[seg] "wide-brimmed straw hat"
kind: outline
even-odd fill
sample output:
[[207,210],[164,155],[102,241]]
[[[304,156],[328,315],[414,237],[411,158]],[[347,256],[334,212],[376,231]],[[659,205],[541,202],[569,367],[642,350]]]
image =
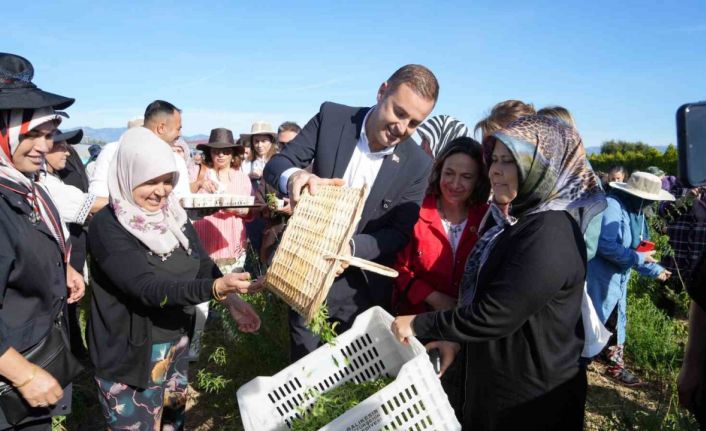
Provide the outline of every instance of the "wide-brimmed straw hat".
[[643,199],[655,201],[674,201],[675,197],[670,193],[661,188],[661,180],[655,175],[645,172],[635,171],[630,177],[626,183],[620,182],[609,182],[610,187],[625,192]]
[[82,129],[78,129],[69,131],[63,133],[59,130],[57,130],[57,133],[53,136],[53,140],[55,143],[65,141],[69,144],[72,145],[79,143],[82,139],[84,134]]
[[35,109],[49,107],[59,110],[65,109],[74,103],[75,99],[69,98],[44,91],[31,82],[34,74],[33,66],[27,59],[14,54],[0,53],[0,109]]
[[216,128],[211,130],[208,142],[197,145],[198,150],[206,151],[210,148],[235,148],[236,153],[239,151],[243,151],[243,146],[235,142],[232,131],[226,128]]
[[271,123],[264,121],[257,121],[252,124],[251,128],[251,132],[248,134],[241,134],[240,136],[242,140],[247,142],[251,142],[251,137],[255,135],[268,135],[272,137],[272,143],[276,142],[277,134]]

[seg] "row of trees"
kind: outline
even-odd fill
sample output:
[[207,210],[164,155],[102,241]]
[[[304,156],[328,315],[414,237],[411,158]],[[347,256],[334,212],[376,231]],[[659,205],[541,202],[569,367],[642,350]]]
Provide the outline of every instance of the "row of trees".
[[600,153],[594,153],[588,157],[594,169],[601,172],[608,172],[612,166],[620,165],[624,166],[629,172],[633,172],[637,170],[643,170],[650,166],[655,166],[659,168],[669,175],[677,175],[678,154],[675,146],[671,143],[664,152],[656,148],[641,142],[631,142],[610,140],[602,144]]

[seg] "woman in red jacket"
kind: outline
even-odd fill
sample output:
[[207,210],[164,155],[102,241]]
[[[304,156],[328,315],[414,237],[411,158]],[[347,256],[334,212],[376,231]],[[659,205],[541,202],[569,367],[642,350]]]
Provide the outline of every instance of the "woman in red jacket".
[[[466,261],[478,238],[479,226],[489,206],[490,182],[483,161],[481,144],[469,137],[461,137],[452,141],[437,157],[430,178],[430,184],[409,244],[397,257],[396,268],[399,273],[393,293],[393,307],[398,315],[416,314],[430,311],[452,309],[456,307],[459,288]],[[449,367],[442,377],[442,384],[457,415],[460,420],[463,407],[463,394],[462,387],[464,368],[458,365],[463,361],[455,361],[456,366]]]
[[482,157],[482,148],[478,142],[468,137],[460,137],[451,142],[437,158],[430,176],[430,185],[422,206],[419,219],[414,228],[413,236],[406,248],[397,257],[396,268],[399,273],[393,293],[393,308],[398,315],[415,314],[428,311],[455,308],[460,282],[466,260],[478,238],[478,227],[487,210],[490,185]]

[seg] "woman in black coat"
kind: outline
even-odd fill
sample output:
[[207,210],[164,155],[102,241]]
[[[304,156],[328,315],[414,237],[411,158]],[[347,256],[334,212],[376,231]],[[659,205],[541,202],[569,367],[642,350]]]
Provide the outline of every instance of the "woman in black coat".
[[488,138],[487,147],[493,149],[489,174],[493,191],[493,206],[482,234],[466,264],[460,294],[459,307],[453,310],[398,317],[393,324],[393,330],[401,342],[411,335],[429,339],[446,340],[432,344],[441,350],[444,370],[462,346],[466,348],[466,372],[463,429],[478,430],[583,430],[586,378],[578,363],[583,344],[581,313],[582,291],[586,273],[586,248],[577,222],[567,211],[587,207],[602,196],[598,180],[587,161],[578,133],[568,125],[540,116],[532,116],[517,120]]
[[234,293],[251,293],[258,288],[249,282],[247,273],[222,275],[203,248],[184,211],[170,194],[175,184],[180,181],[171,148],[148,129],[139,127],[128,130],[122,137],[108,176],[110,204],[97,213],[91,221],[88,238],[92,274],[94,278],[91,312],[87,333],[90,357],[95,367],[99,398],[108,429],[183,429],[188,375],[189,332],[193,326],[194,305],[213,299],[224,301],[242,332],[252,332],[258,329],[260,320],[251,307]]
[[62,118],[53,109],[66,109],[74,100],[38,90],[31,82],[33,72],[32,65],[24,58],[9,54],[0,54],[0,158],[0,394],[6,390],[15,391],[32,409],[27,417],[12,422],[9,417],[21,410],[6,403],[4,396],[0,395],[0,429],[51,430],[51,416],[71,413],[71,385],[63,388],[54,376],[22,355],[47,337],[55,325],[67,336],[64,315],[67,303],[75,302],[83,296],[83,282],[74,271],[67,279],[67,264],[70,248],[58,211],[46,190],[35,181],[45,155],[52,147],[52,137]]

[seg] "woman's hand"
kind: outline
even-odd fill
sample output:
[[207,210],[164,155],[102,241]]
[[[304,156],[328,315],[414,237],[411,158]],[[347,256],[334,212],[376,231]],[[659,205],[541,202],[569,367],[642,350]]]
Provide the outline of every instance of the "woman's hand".
[[283,198],[284,203],[283,207],[275,210],[275,211],[283,214],[289,216],[291,216],[293,212],[291,207],[289,198],[284,197],[286,198]]
[[251,281],[249,273],[246,272],[242,273],[229,273],[216,280],[215,290],[218,296],[226,296],[231,293],[240,294],[252,294],[258,292],[264,288],[264,279],[259,279],[253,282]]
[[227,208],[222,210],[224,211],[224,212],[236,215],[237,216],[243,218],[247,217],[251,209],[247,208]]
[[250,209],[248,208],[236,208],[234,211],[236,215],[242,218],[246,217],[249,215]]
[[444,341],[434,341],[425,345],[426,350],[429,351],[435,348],[439,350],[441,361],[440,371],[437,377],[442,377],[445,372],[453,362],[460,351],[461,347],[459,343]]
[[672,274],[670,271],[666,270],[663,270],[657,277],[657,279],[660,281],[665,282],[669,279]]
[[409,315],[407,316],[402,316],[395,318],[391,326],[391,330],[398,341],[404,344],[409,345],[409,338],[415,335],[412,328],[412,322],[414,321],[415,315]]
[[67,265],[67,283],[68,297],[67,302],[70,304],[78,302],[85,294],[85,285],[83,275],[74,269],[71,265]]
[[200,189],[202,189],[211,194],[216,193],[218,189],[217,185],[212,181],[206,178],[204,178],[201,183],[200,185]]
[[639,252],[644,255],[644,262],[647,263],[657,263],[657,261],[654,257],[654,254],[657,252],[654,250],[646,252]]
[[240,332],[251,333],[258,331],[261,323],[261,320],[251,305],[240,298],[236,295],[229,295],[227,302],[227,306],[231,315],[237,324]]
[[50,374],[36,365],[32,364],[33,370],[28,373],[30,377],[34,372],[34,377],[27,383],[18,388],[17,389],[30,406],[35,407],[48,407],[57,403],[63,395],[63,391],[58,381]]
[[253,179],[260,179],[262,175],[262,171],[260,170],[253,170],[249,175],[250,178]]

